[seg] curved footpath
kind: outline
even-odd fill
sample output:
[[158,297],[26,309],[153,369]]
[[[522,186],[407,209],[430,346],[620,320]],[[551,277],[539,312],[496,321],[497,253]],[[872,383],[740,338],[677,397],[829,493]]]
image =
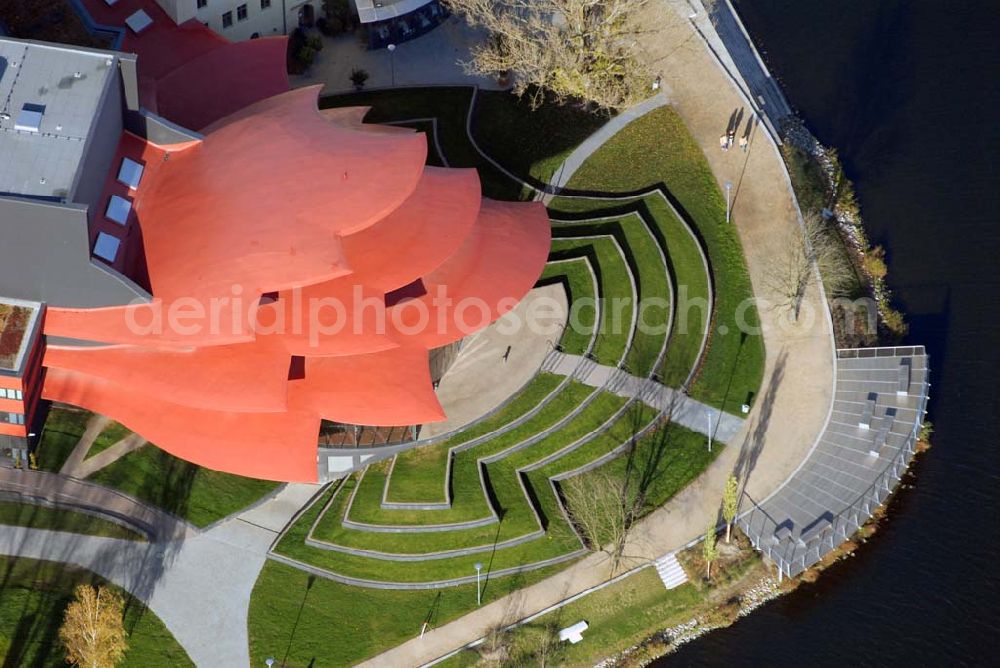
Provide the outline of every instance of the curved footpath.
[[[250,663],[247,621],[250,596],[269,549],[277,534],[319,489],[314,485],[287,485],[265,501],[202,531],[115,491],[56,474],[0,470],[0,489],[18,490],[31,475],[35,497],[49,497],[58,492],[60,502],[83,508],[84,502],[105,516],[115,512],[132,519],[159,517],[163,540],[149,543],[21,527],[4,527],[0,534],[0,555],[65,562],[90,570],[132,593],[157,615],[197,666],[245,668]],[[180,531],[169,532],[170,527],[182,527]]]
[[[25,476],[35,476],[33,490],[47,490],[64,502],[77,501],[150,524],[162,542],[145,543],[16,527],[0,531],[0,554],[64,561],[92,570],[134,593],[156,613],[198,666],[249,666],[247,615],[250,595],[273,539],[318,489],[311,485],[289,485],[266,501],[201,532],[123,495],[64,476],[0,470],[0,487],[24,491]],[[822,294],[813,286],[805,297],[804,311],[813,315],[792,326],[778,327],[783,313],[761,308],[767,354],[764,382],[753,410],[739,432],[705,474],[639,525],[627,553],[651,559],[679,548],[701,534],[708,523],[716,519],[725,477],[736,470],[753,498],[764,498],[780,486],[804,459],[825,424],[832,401],[834,355],[832,335]],[[799,222],[784,166],[775,145],[760,127],[754,134],[749,153],[719,151],[718,140],[735,108],[751,108],[688,20],[690,5],[682,0],[651,3],[643,23],[662,27],[646,37],[650,63],[662,76],[666,95],[642,106],[644,112],[670,99],[703,149],[722,188],[725,180],[734,183],[734,222],[739,229],[756,294],[767,299],[766,269],[773,260],[773,243]],[[608,564],[603,555],[591,555],[560,573],[369,660],[370,665],[404,666],[428,662],[479,638],[493,626],[532,614],[609,579]],[[563,184],[601,142],[595,140],[582,146],[559,176]],[[702,32],[712,29],[702,18]],[[607,140],[611,128],[598,138]]]
[[[767,354],[763,386],[742,430],[702,476],[638,525],[626,553],[651,559],[680,548],[703,533],[706,525],[716,520],[726,477],[736,471],[753,498],[765,498],[782,484],[804,459],[825,425],[833,399],[834,342],[825,302],[815,284],[806,294],[801,321],[789,325],[782,310],[760,308]],[[800,222],[780,151],[760,125],[754,132],[750,152],[720,151],[718,141],[735,109],[751,107],[689,22],[690,7],[685,1],[651,2],[641,23],[661,29],[643,36],[651,67],[662,76],[665,96],[676,109],[705,154],[722,189],[726,181],[733,182],[733,220],[739,229],[754,289],[758,297],[769,298],[766,274],[774,259],[774,243]],[[533,614],[610,578],[609,565],[603,554],[593,554],[558,574],[413,639],[362,664],[374,666],[404,666],[429,662],[485,635],[490,628]],[[588,153],[569,158],[577,165],[599,146],[591,142],[580,149]],[[570,174],[559,173],[562,184],[569,181]]]

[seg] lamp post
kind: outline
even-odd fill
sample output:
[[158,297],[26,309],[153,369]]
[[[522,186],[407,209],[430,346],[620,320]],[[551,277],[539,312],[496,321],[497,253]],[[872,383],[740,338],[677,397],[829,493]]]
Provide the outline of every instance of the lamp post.
[[712,450],[712,416],[710,411],[706,411],[706,415],[708,423],[707,440],[707,447],[709,454]]
[[269,657],[265,660],[265,664],[270,668],[274,665],[275,661],[274,657]]
[[732,184],[729,180],[725,182],[726,196],[726,222],[729,223],[730,222],[731,208],[731,199],[730,195],[732,186]]
[[477,606],[481,606],[481,599],[480,576],[482,566],[482,562],[477,562],[473,565],[476,571],[477,593]]
[[391,74],[391,83],[392,87],[395,87],[395,76],[394,57],[394,53],[396,49],[396,44],[388,44],[387,48],[390,54]]

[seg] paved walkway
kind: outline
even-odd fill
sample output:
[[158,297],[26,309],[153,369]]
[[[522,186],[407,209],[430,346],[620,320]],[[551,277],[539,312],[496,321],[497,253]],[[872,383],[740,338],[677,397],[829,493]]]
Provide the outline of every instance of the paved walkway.
[[483,38],[481,33],[468,27],[463,20],[453,17],[425,35],[397,45],[394,57],[387,49],[367,50],[354,34],[323,38],[324,48],[319,52],[313,65],[306,74],[290,77],[291,86],[298,87],[324,83],[323,94],[350,92],[355,89],[349,78],[353,69],[363,69],[370,75],[365,88],[387,88],[392,86],[425,85],[478,85],[483,88],[500,88],[494,79],[466,75],[460,62],[471,59],[470,46]]
[[[593,153],[629,123],[668,103],[667,96],[661,93],[629,109],[611,119],[596,132],[589,137],[570,153],[560,167],[553,175],[550,180],[553,192],[566,187],[572,177]],[[548,204],[555,195],[551,193],[537,193],[540,200]]]
[[[201,533],[187,525],[167,540],[147,543],[9,526],[0,531],[0,554],[70,563],[92,571],[124,588],[144,602],[160,618],[197,666],[244,668],[250,664],[247,621],[250,596],[271,544],[291,518],[319,489],[313,485],[287,485],[274,497]],[[67,503],[97,503],[103,513],[113,509],[127,516],[165,515],[113,491],[54,474],[6,470],[0,470],[0,489],[32,489],[36,496],[57,497]]]
[[650,379],[640,378],[613,367],[597,364],[576,355],[554,352],[546,361],[543,370],[565,376],[573,375],[576,380],[592,387],[604,389],[621,397],[636,398],[648,405],[669,415],[671,421],[699,433],[712,436],[714,440],[727,443],[740,432],[744,424],[744,420],[698,401],[672,388],[668,388]]
[[[763,498],[782,484],[805,457],[825,424],[832,400],[834,350],[831,330],[821,292],[814,286],[807,292],[799,322],[788,322],[785,312],[761,308],[767,354],[764,383],[747,422],[705,474],[637,526],[626,552],[652,559],[680,547],[704,532],[705,525],[716,519],[726,477],[735,471],[753,498]],[[735,109],[751,108],[689,22],[690,6],[682,0],[649,3],[641,24],[661,28],[645,35],[644,44],[651,67],[662,75],[666,95],[704,151],[721,190],[727,180],[734,184],[733,220],[739,230],[755,291],[760,297],[770,297],[765,278],[773,258],[773,239],[785,238],[786,231],[800,222],[780,154],[765,132],[753,133],[750,152],[720,151],[718,141]],[[484,635],[491,627],[533,613],[610,577],[608,560],[596,553],[554,576],[490,604],[382,654],[363,664],[377,666],[421,665]]]
[[83,434],[61,468],[60,473],[67,475],[75,475],[74,471],[80,466],[96,439],[108,424],[112,421],[108,418],[99,414],[95,414],[89,418]]
[[[289,485],[271,501],[188,539],[148,544],[27,529],[0,532],[0,553],[66,561],[91,569],[137,593],[163,621],[198,666],[248,666],[247,619],[250,593],[275,534],[317,489],[311,486]],[[800,463],[823,427],[832,399],[833,343],[819,289],[811,288],[803,306],[805,315],[796,323],[782,323],[782,313],[766,309],[761,310],[767,354],[764,386],[746,424],[706,473],[637,527],[626,552],[652,559],[689,542],[715,517],[726,477],[735,469],[754,498],[763,498],[779,486]],[[756,291],[767,298],[766,270],[773,257],[773,241],[799,222],[778,150],[762,132],[754,133],[750,153],[718,151],[718,138],[735,108],[751,108],[688,21],[691,6],[680,0],[651,3],[643,24],[661,28],[645,37],[650,63],[663,77],[665,91],[707,156],[721,188],[725,180],[735,183],[733,219],[739,229]],[[484,635],[490,627],[544,608],[609,578],[607,558],[594,554],[550,578],[409,641],[367,662],[371,665],[404,666],[427,662]],[[403,45],[396,53],[397,65],[403,58]],[[435,76],[418,83],[440,83]]]
[[[745,92],[760,112],[767,116],[773,128],[780,128],[782,120],[793,113],[782,91],[759,56],[746,30],[729,0],[719,0],[711,5],[710,14],[714,32],[721,44],[712,44],[717,56],[726,57],[726,67],[734,67],[749,90]],[[695,20],[698,25],[707,19],[704,13],[699,13]],[[707,36],[713,35],[713,31],[704,31]]]
[[132,433],[106,449],[83,460],[73,470],[67,471],[64,466],[62,473],[83,479],[88,477],[97,471],[113,463],[122,457],[146,445],[147,441],[141,435]]
[[567,297],[562,285],[555,284],[533,289],[516,307],[494,323],[466,340],[455,362],[441,380],[437,395],[448,417],[447,421],[424,425],[420,437],[425,438],[454,431],[487,414],[501,405],[531,380],[558,339],[567,321],[569,310]]
[[151,536],[154,540],[165,541],[177,540],[194,534],[197,529],[175,516],[114,490],[70,477],[43,471],[18,470],[9,468],[0,468],[0,490],[19,494],[30,499],[36,499],[110,516],[140,529]]

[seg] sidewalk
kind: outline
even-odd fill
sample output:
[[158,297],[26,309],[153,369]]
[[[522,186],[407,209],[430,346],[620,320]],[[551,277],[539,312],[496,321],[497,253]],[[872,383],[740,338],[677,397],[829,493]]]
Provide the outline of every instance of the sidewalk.
[[[784,314],[773,310],[761,309],[767,355],[763,385],[757,401],[742,430],[707,471],[662,508],[651,514],[635,529],[627,553],[653,558],[674,550],[703,533],[709,522],[716,520],[726,477],[734,470],[741,475],[751,496],[762,499],[783,483],[805,457],[824,426],[832,400],[834,345],[824,300],[815,286],[807,293],[803,311],[811,310],[816,317],[778,328]],[[799,221],[780,154],[761,127],[756,128],[748,154],[738,150],[720,151],[718,141],[734,109],[750,107],[687,20],[691,7],[684,1],[649,3],[642,24],[661,27],[661,31],[648,33],[645,45],[653,70],[662,74],[665,93],[706,154],[721,189],[728,180],[734,184],[733,219],[739,230],[757,296],[768,297],[766,274],[773,257],[773,242]],[[604,555],[594,554],[553,577],[490,604],[371,659],[363,665],[380,666],[420,665],[483,636],[491,627],[540,610],[609,578],[609,565]]]
[[[625,398],[634,398],[666,414],[672,422],[704,435],[711,435],[714,440],[727,443],[742,431],[744,420],[698,401],[672,388],[667,387],[650,379],[640,378],[616,368],[594,363],[586,374],[574,376],[577,381],[594,388],[599,388]],[[542,370],[565,376],[577,374],[586,359],[580,356],[556,352],[548,360]]]
[[[161,620],[197,666],[244,668],[249,665],[248,613],[250,597],[269,548],[278,533],[318,490],[316,485],[286,485],[277,495],[237,516],[201,532],[185,524],[174,524],[175,534],[158,534],[165,540],[150,542],[131,541],[20,527],[4,527],[0,534],[0,554],[70,563],[99,574],[142,600]],[[97,504],[101,511],[150,522],[158,513],[162,529],[179,520],[115,492],[56,474],[4,469],[0,471],[0,487],[81,504]]]

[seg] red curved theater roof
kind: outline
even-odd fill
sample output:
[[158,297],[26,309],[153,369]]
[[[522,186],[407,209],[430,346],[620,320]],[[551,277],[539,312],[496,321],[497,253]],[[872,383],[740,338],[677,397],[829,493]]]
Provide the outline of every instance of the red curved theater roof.
[[387,426],[418,424],[445,419],[429,375],[428,351],[477,331],[514,306],[539,278],[549,249],[550,233],[544,206],[534,203],[505,203],[482,200],[476,171],[427,168],[425,135],[361,124],[364,110],[317,111],[317,87],[274,95],[206,125],[202,142],[176,147],[146,147],[141,154],[156,167],[147,171],[133,200],[155,303],[94,309],[48,309],[45,334],[102,343],[97,347],[52,345],[46,354],[45,398],[83,406],[111,417],[178,457],[218,470],[283,481],[316,481],[317,434],[320,420]]
[[110,7],[105,0],[82,0],[84,7],[96,23],[124,28],[126,18],[140,8],[154,21],[138,35],[127,29],[121,45],[121,51],[136,53],[141,102],[143,106],[189,129],[197,130],[254,102],[289,90],[286,66],[287,37],[269,37],[232,43],[194,19],[177,26],[155,0],[121,0]]

